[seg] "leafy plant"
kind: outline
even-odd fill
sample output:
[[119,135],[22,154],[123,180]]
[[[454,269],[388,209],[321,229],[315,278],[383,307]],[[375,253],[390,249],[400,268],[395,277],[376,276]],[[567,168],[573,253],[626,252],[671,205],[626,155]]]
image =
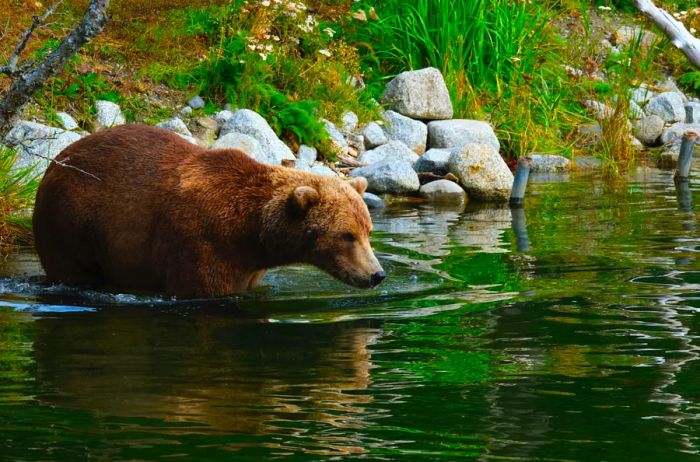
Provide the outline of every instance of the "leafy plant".
[[39,178],[32,167],[18,169],[14,167],[18,154],[13,150],[6,147],[0,146],[0,252],[8,252],[16,243],[29,240],[31,236],[31,212],[39,182]]

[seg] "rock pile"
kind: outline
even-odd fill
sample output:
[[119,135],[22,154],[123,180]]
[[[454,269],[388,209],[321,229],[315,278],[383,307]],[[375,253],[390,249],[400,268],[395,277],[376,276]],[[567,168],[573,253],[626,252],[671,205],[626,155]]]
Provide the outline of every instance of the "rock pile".
[[[318,162],[316,148],[302,145],[295,154],[282,142],[262,116],[248,109],[231,110],[227,108],[209,117],[196,115],[194,111],[206,105],[201,97],[192,98],[181,114],[193,114],[164,120],[155,126],[172,131],[190,142],[209,148],[238,148],[260,162],[272,165],[282,165],[323,175],[365,176],[368,181],[368,199],[377,207],[377,198],[370,193],[419,195],[430,200],[439,201],[466,202],[466,193],[472,200],[491,201],[507,201],[514,177],[499,154],[500,144],[491,126],[486,121],[453,119],[453,107],[443,77],[437,69],[428,68],[399,74],[386,87],[382,100],[388,107],[380,119],[359,127],[358,117],[350,111],[343,114],[339,126],[327,120],[323,120],[330,138],[330,143],[341,161],[330,167]],[[85,134],[68,114],[60,114],[63,129],[49,127],[32,122],[22,121],[15,126],[5,140],[6,144],[17,147],[20,153],[20,166],[43,162],[39,167],[40,171],[64,148]],[[107,101],[98,101],[96,107],[95,130],[125,123],[125,119],[118,105]]]

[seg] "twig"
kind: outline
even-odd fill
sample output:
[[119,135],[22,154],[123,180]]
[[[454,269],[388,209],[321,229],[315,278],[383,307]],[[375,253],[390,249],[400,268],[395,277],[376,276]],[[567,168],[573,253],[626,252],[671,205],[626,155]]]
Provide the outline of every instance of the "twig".
[[24,151],[30,155],[47,161],[59,165],[59,166],[72,169],[93,178],[98,181],[102,180],[95,175],[80,168],[52,158],[36,153],[32,148],[31,143],[38,142],[47,142],[55,139],[55,135],[49,135],[33,138],[24,138],[12,145],[21,147]]

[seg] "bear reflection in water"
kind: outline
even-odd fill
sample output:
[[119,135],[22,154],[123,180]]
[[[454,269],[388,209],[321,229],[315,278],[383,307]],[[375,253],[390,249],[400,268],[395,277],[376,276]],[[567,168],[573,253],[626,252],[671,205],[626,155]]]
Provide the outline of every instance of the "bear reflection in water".
[[347,428],[361,428],[368,424],[370,396],[361,392],[369,385],[371,362],[369,347],[382,332],[376,328],[343,324],[308,325],[260,322],[201,312],[190,316],[148,312],[142,307],[111,309],[98,312],[73,314],[66,318],[44,318],[36,321],[37,333],[34,349],[40,388],[55,391],[40,398],[52,405],[89,410],[98,415],[160,419],[166,432],[168,423],[179,423],[170,433],[267,434],[271,433],[298,434],[310,420],[329,427],[325,434],[350,452],[363,452]]

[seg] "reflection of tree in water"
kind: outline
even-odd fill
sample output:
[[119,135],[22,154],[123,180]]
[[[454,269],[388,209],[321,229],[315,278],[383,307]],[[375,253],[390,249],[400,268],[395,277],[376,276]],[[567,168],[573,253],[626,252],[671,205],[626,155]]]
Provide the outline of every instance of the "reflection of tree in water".
[[41,398],[51,404],[88,410],[103,415],[151,418],[186,424],[168,432],[199,432],[228,434],[287,435],[291,440],[279,439],[279,446],[298,445],[305,451],[336,454],[364,452],[363,446],[352,434],[371,423],[371,414],[365,407],[373,398],[364,392],[369,384],[371,364],[368,348],[382,332],[376,328],[347,325],[323,325],[255,324],[197,314],[188,317],[131,311],[128,315],[117,309],[66,319],[40,319],[35,344],[38,379],[44,388],[56,391]]

